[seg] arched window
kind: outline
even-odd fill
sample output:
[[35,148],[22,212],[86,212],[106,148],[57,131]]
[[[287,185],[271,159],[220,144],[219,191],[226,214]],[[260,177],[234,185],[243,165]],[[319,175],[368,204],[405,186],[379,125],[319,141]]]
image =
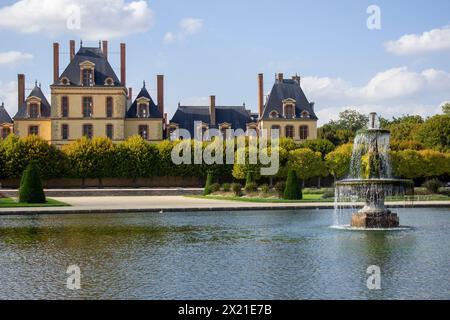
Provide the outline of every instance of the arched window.
[[300,134],[300,139],[302,140],[306,140],[308,138],[309,134],[309,130],[308,126],[302,125],[304,126],[300,126],[299,130]]
[[270,114],[270,118],[278,118],[278,112],[276,111],[271,111]]
[[294,138],[294,127],[290,125],[289,125],[285,127],[285,136],[289,138]]
[[303,111],[301,114],[302,118],[309,118],[309,112],[307,111]]

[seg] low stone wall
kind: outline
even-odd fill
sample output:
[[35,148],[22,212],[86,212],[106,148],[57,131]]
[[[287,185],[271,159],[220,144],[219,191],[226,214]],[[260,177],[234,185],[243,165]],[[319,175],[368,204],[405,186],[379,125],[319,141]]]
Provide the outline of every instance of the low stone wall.
[[[168,177],[158,177],[131,179],[114,178],[94,179],[71,179],[67,178],[43,180],[43,186],[47,189],[92,188],[174,188],[178,187],[187,188],[199,188],[203,187],[203,179],[199,177],[182,177],[170,176]],[[8,189],[15,189],[19,187],[20,183],[20,179],[5,179],[0,181],[0,187]]]

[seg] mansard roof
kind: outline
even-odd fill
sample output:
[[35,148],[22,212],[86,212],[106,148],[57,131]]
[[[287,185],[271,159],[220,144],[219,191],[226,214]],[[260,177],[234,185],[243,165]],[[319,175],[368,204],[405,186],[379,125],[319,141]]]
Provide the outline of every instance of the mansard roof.
[[157,106],[154,102],[146,88],[144,82],[144,85],[140,92],[134,101],[128,109],[126,114],[126,118],[138,118],[137,113],[138,100],[142,98],[145,98],[149,100],[149,113],[148,118],[163,118],[163,116],[159,111]]
[[8,113],[4,106],[4,105],[3,101],[2,104],[0,106],[0,124],[11,123],[13,122],[12,119]]
[[106,79],[111,78],[114,86],[121,86],[121,83],[107,59],[100,48],[94,47],[81,47],[59,78],[58,82],[53,85],[59,85],[64,77],[70,81],[70,85],[76,86],[80,86],[82,79],[81,80],[80,63],[89,62],[95,65],[94,69],[95,71],[94,76],[95,86],[105,86]]
[[295,114],[296,118],[300,118],[302,112],[307,111],[309,114],[311,119],[317,120],[318,119],[314,111],[313,104],[309,102],[304,93],[300,85],[299,81],[292,79],[283,79],[281,80],[276,80],[276,81],[273,87],[265,105],[262,118],[266,119],[270,118],[270,112],[276,111],[279,115],[283,115],[283,101],[288,99],[292,99],[296,101],[295,108]]
[[[43,93],[40,86],[38,86],[37,81],[35,85],[35,86],[28,96],[27,100],[32,97],[36,97],[40,99],[41,101],[41,117],[43,118],[47,117],[50,117],[51,113],[51,109],[50,104]],[[27,109],[27,105],[26,101],[23,105],[19,106],[17,114],[14,117],[14,119],[23,119],[28,118]]]
[[232,130],[241,129],[245,131],[248,123],[256,122],[256,119],[253,118],[249,110],[246,109],[245,106],[215,106],[216,118],[216,125],[211,125],[210,111],[208,106],[178,106],[177,110],[170,122],[178,125],[180,129],[185,129],[189,131],[192,137],[194,134],[194,121],[202,122],[206,124],[211,128],[218,128],[218,125],[225,123],[230,124]]

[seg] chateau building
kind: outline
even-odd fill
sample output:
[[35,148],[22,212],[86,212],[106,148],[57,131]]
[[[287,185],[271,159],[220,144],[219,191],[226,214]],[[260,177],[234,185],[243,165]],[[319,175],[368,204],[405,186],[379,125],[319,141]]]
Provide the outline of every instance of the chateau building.
[[6,110],[3,101],[0,107],[0,139],[4,139],[10,134],[13,132],[13,122],[10,116]]
[[314,112],[314,103],[308,101],[301,87],[301,80],[299,76],[293,76],[292,79],[284,79],[283,74],[279,72],[269,95],[264,100],[264,78],[263,74],[258,74],[258,94],[259,114],[253,114],[243,106],[215,106],[215,96],[210,96],[210,105],[201,107],[185,106],[179,105],[175,114],[168,126],[169,133],[168,136],[172,139],[176,139],[175,133],[177,128],[188,130],[192,137],[196,128],[194,128],[194,122],[198,122],[201,126],[203,131],[213,128],[221,130],[225,134],[225,129],[242,129],[245,133],[249,129],[266,129],[269,133],[273,130],[279,130],[280,137],[289,137],[298,141],[317,138],[317,122],[318,118]]
[[163,139],[164,97],[163,86],[164,78],[161,74],[157,76],[157,106],[153,101],[144,85],[136,99],[132,102],[132,89],[126,89],[126,45],[121,43],[120,50],[121,71],[119,80],[108,60],[108,42],[103,41],[102,47],[81,47],[75,54],[75,41],[70,41],[70,62],[60,76],[59,71],[59,43],[53,44],[54,60],[54,80],[51,86],[51,105],[46,99],[38,83],[25,100],[25,76],[21,74],[18,78],[18,111],[14,118],[14,133],[20,136],[34,134],[56,145],[62,145],[86,136],[90,138],[97,136],[105,136],[116,142],[123,141],[131,135],[139,134],[148,141],[159,141]]
[[[58,43],[53,43],[53,82],[50,86],[51,100],[47,101],[40,84],[36,82],[29,95],[25,98],[25,75],[18,74],[18,110],[13,121],[6,111],[3,104],[0,108],[0,139],[12,133],[22,137],[29,135],[36,135],[53,144],[61,146],[85,136],[89,138],[100,136],[108,137],[114,142],[121,142],[134,135],[139,135],[149,142],[157,142],[166,138],[177,139],[176,129],[186,129],[193,138],[196,130],[218,129],[225,135],[226,129],[239,130],[245,134],[263,129],[279,131],[281,137],[290,137],[298,141],[317,138],[317,117],[314,111],[314,103],[308,101],[301,87],[301,80],[299,76],[295,76],[290,79],[284,79],[283,74],[279,72],[269,95],[264,97],[264,74],[258,74],[258,113],[252,113],[245,105],[233,106],[216,106],[216,96],[210,96],[209,106],[187,106],[179,105],[172,119],[167,124],[167,116],[164,112],[164,75],[157,75],[157,92],[156,101],[150,96],[145,83],[137,96],[133,101],[132,88],[126,88],[126,46],[123,42],[120,46],[120,79],[115,73],[108,60],[108,41],[100,42],[98,47],[86,47],[81,44],[79,50],[75,53],[75,41],[70,40],[70,61],[60,75],[60,47]],[[194,128],[195,123],[199,124],[200,128]]]

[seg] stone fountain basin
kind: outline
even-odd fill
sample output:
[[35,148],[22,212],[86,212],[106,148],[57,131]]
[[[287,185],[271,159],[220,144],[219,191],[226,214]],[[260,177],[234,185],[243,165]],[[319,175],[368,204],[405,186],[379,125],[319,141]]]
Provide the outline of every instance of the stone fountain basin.
[[397,179],[381,178],[379,179],[347,179],[336,182],[336,186],[358,186],[379,185],[402,186],[410,186],[414,185],[412,180],[404,179]]

